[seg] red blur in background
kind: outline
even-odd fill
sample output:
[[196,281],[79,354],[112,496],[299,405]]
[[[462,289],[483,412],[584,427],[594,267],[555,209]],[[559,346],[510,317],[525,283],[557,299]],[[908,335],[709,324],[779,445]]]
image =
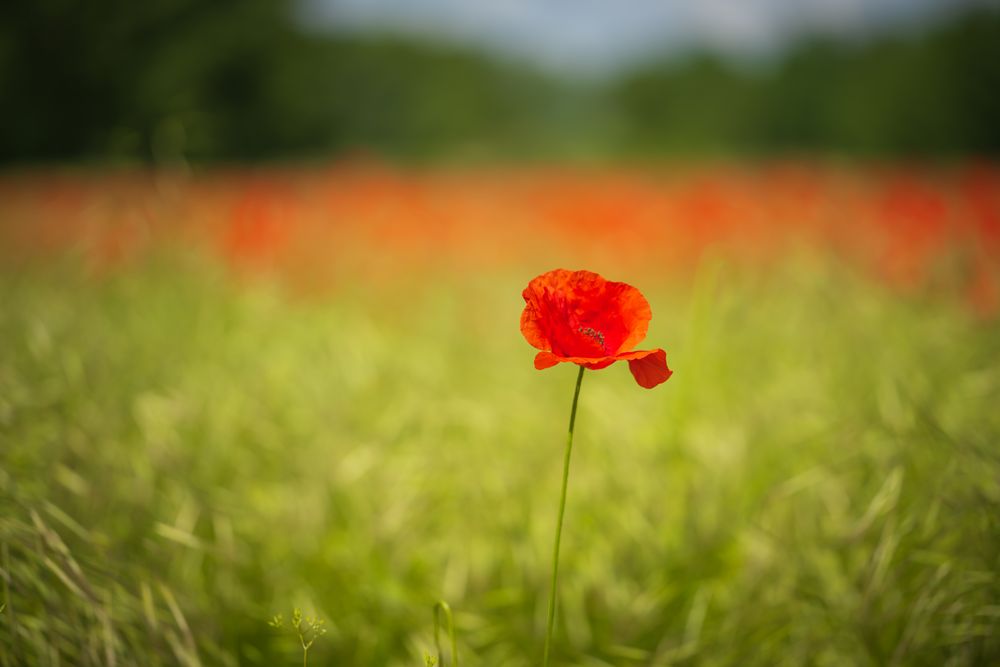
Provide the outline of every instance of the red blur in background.
[[691,274],[708,252],[762,267],[801,249],[835,254],[893,286],[907,291],[943,281],[984,314],[995,313],[1000,305],[1000,169],[984,163],[935,168],[901,165],[887,167],[789,163],[714,166],[681,169],[571,168],[521,168],[405,169],[372,162],[344,163],[325,168],[212,171],[194,176],[187,172],[22,172],[0,176],[0,237],[7,260],[78,252],[98,274],[128,266],[164,248],[182,248],[217,258],[238,274],[272,273],[301,286],[328,290],[344,280],[381,280],[413,271],[457,271],[514,265],[628,267],[682,277]]

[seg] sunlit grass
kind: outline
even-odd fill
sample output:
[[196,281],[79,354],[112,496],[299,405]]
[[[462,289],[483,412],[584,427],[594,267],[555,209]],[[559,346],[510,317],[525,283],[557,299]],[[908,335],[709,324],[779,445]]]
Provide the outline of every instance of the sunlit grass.
[[[525,282],[549,266],[351,285],[331,294],[292,298],[267,281],[233,287],[210,270],[167,262],[89,281],[68,265],[8,272],[0,280],[0,605],[0,665],[301,664],[302,647],[266,625],[275,613],[295,607],[326,620],[327,634],[309,650],[309,665],[420,665],[434,647],[432,605],[444,598],[454,611],[462,665],[538,665],[544,631],[554,509],[574,367],[536,372],[517,325]],[[666,347],[674,378],[654,391],[639,390],[623,364],[589,375],[581,399],[562,555],[555,663],[582,665],[753,664],[988,664],[1000,660],[1000,410],[1000,332],[955,301],[898,294],[826,262],[787,262],[764,272],[706,260],[692,285],[604,270],[643,289],[655,312],[649,340]]]

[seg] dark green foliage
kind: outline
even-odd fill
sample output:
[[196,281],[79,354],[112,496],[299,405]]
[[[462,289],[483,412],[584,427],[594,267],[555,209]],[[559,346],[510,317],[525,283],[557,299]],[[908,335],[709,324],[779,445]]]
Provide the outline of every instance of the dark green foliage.
[[682,154],[764,154],[805,152],[916,156],[1000,153],[1000,14],[981,11],[921,34],[883,37],[857,45],[813,39],[793,48],[769,67],[741,67],[707,54],[640,66],[612,81],[592,85],[557,80],[518,64],[496,62],[470,49],[389,36],[356,36],[305,30],[292,16],[292,4],[284,0],[151,0],[147,2],[38,0],[0,5],[0,162],[75,160],[247,160],[321,157],[362,151],[400,159],[658,157]]
[[1000,147],[1000,94],[1000,14],[979,12],[925,34],[903,37],[886,37],[867,43],[851,44],[819,39],[804,42],[770,65],[747,70],[707,57],[648,66],[626,77],[611,96],[622,116],[629,147],[649,155],[679,152],[766,154],[794,152],[838,152],[860,155],[951,156],[966,154],[996,155]]
[[157,0],[137,5],[109,0],[84,3],[7,3],[0,11],[0,87],[5,93],[0,114],[0,160],[76,159],[85,157],[170,160],[185,157],[228,160],[310,156],[362,149],[416,158],[437,150],[459,151],[545,141],[534,129],[534,104],[543,103],[552,86],[531,73],[503,66],[469,52],[394,39],[326,36],[303,32],[292,20],[287,2],[267,0],[204,2]]

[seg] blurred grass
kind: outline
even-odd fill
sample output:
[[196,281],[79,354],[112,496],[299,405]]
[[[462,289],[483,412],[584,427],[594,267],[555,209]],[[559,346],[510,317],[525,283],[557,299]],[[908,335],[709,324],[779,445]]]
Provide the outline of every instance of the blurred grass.
[[[295,299],[267,281],[234,287],[208,268],[164,262],[91,281],[67,263],[0,273],[0,605],[0,665],[299,665],[298,646],[267,627],[267,618],[296,606],[327,619],[328,632],[310,651],[310,665],[421,665],[432,644],[432,604],[441,597],[454,608],[463,665],[537,665],[544,628],[549,554],[564,435],[575,368],[535,371],[517,325],[524,283],[548,267],[345,288],[332,295]],[[1000,342],[996,323],[975,319],[957,303],[897,294],[823,261],[792,262],[761,273],[707,260],[693,286],[607,271],[608,278],[633,281],[651,299],[654,315],[648,345],[666,347],[675,377],[653,392],[636,387],[623,364],[584,377],[563,544],[556,663],[580,665],[983,665],[1000,663]]]

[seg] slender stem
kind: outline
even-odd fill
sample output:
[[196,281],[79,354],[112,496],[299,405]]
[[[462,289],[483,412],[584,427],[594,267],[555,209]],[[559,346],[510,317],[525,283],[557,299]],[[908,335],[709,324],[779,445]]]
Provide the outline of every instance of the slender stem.
[[451,609],[447,602],[440,600],[434,605],[434,637],[438,655],[438,661],[441,667],[444,667],[440,641],[440,613],[443,613],[446,619],[451,651],[451,666],[458,667],[458,655],[456,639],[454,629],[454,623]]
[[579,396],[585,367],[580,366],[575,388],[569,423],[568,436],[564,459],[562,482],[553,554],[551,585],[548,609],[547,629],[544,648],[543,667],[548,667],[551,642],[554,626],[561,532],[564,518],[575,421]]

